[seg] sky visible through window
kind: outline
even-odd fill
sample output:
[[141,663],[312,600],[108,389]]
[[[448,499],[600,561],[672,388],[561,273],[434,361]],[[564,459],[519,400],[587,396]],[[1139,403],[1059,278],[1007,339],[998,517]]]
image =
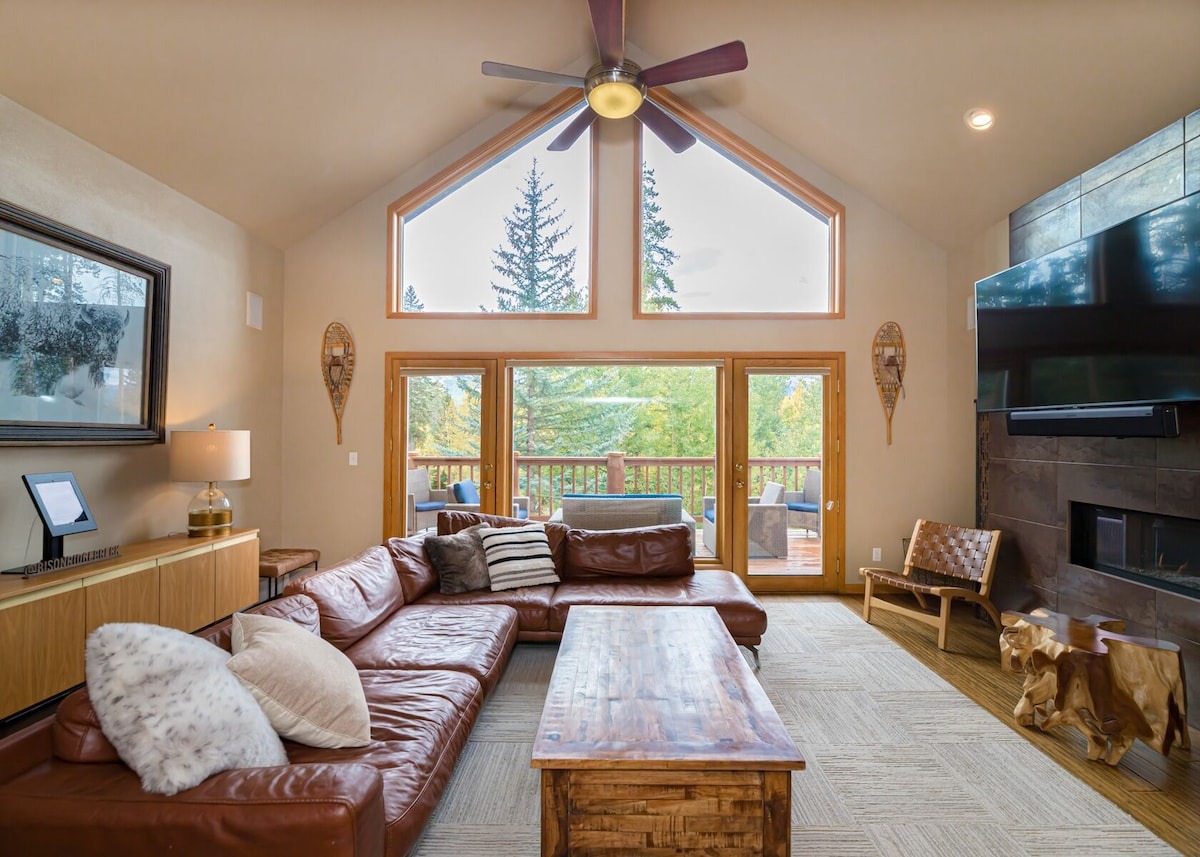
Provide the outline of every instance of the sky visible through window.
[[559,200],[553,210],[566,212],[556,228],[572,227],[560,250],[577,248],[574,275],[576,288],[586,296],[590,289],[590,146],[587,134],[566,152],[547,152],[547,146],[577,111],[570,111],[536,135],[419,212],[405,218],[402,242],[402,289],[412,286],[425,311],[470,313],[496,309],[496,295],[490,284],[503,280],[492,268],[495,250],[505,244],[504,218],[512,215],[514,206],[520,201],[535,157],[544,182],[552,186],[546,197]]
[[672,229],[665,245],[679,256],[668,272],[674,281],[681,312],[750,313],[826,312],[830,310],[829,226],[827,221],[711,146],[702,136],[697,144],[681,154],[672,153],[653,133],[642,133],[644,166],[654,171],[661,217]]

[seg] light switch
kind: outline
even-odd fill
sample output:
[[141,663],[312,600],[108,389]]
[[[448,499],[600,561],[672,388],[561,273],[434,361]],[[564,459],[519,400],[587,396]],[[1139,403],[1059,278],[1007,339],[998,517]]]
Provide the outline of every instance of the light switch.
[[348,457],[350,466],[358,466],[358,452],[350,452]]

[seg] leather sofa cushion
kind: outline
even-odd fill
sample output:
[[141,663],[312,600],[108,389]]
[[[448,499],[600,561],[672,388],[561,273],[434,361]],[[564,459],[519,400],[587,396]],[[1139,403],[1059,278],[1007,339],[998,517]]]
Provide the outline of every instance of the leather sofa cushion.
[[58,707],[51,731],[53,754],[64,761],[82,763],[112,763],[121,761],[119,755],[102,731],[98,717],[92,707],[87,688],[85,687],[67,696]]
[[[519,527],[530,523],[525,519],[458,510],[445,510],[438,515],[438,535],[452,534],[475,524],[483,523],[491,527]],[[566,541],[570,528],[564,524],[553,522],[545,522],[545,528],[556,572],[561,579],[563,575],[565,564]]]
[[444,595],[436,590],[421,598],[419,604],[458,605],[489,604],[500,604],[510,606],[517,611],[519,633],[523,635],[530,632],[547,630],[549,608],[555,587],[551,585],[538,585],[496,592],[486,589],[473,591],[452,595]]
[[476,678],[488,694],[494,688],[515,646],[518,628],[516,611],[504,605],[475,605],[451,606],[418,604],[404,606],[356,644],[346,649],[346,654],[359,670],[452,670],[464,672]]
[[[242,612],[251,613],[289,620],[315,635],[320,636],[320,616],[316,603],[308,596],[296,594],[284,596],[261,603]],[[227,651],[231,651],[231,619],[228,618],[195,633]]]
[[288,583],[285,594],[304,594],[316,602],[320,615],[321,636],[338,648],[346,650],[376,627],[405,603],[400,581],[388,549],[383,546],[375,546],[350,559],[316,573]]
[[[441,796],[478,716],[485,695],[477,680],[463,673],[438,670],[407,671],[403,670],[365,671],[360,673],[372,725],[372,742],[368,747],[331,750],[313,748],[287,742],[286,747],[293,762],[365,763],[376,767],[382,776],[388,855],[407,854],[421,834]],[[290,853],[304,854],[303,848]]]
[[392,538],[387,541],[386,546],[400,580],[405,603],[412,603],[428,593],[439,591],[439,577],[426,551],[424,543],[425,535],[420,534],[414,537],[402,538]]
[[570,607],[577,604],[592,605],[660,606],[714,606],[732,635],[739,643],[752,644],[759,643],[767,625],[766,611],[758,600],[732,572],[720,570],[701,570],[688,577],[637,579],[617,579],[565,582],[557,588],[551,601],[549,627],[551,631],[562,632]]
[[565,564],[562,574],[563,580],[596,580],[615,577],[675,577],[693,574],[695,569],[691,551],[692,526],[681,524],[599,531],[573,528],[569,530],[566,541]]

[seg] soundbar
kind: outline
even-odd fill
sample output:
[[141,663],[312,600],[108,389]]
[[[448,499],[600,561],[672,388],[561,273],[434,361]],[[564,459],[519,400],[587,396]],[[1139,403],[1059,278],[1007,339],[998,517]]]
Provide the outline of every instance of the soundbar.
[[1011,411],[1007,413],[1007,430],[1010,435],[1031,436],[1134,437],[1172,438],[1180,435],[1177,408],[1169,405],[1145,405],[1141,406],[1120,406],[1026,410]]

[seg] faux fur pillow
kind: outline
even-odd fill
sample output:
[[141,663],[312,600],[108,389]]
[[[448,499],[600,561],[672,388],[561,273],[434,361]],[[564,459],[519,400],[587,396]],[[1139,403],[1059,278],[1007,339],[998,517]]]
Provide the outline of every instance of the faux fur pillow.
[[479,532],[485,525],[479,524],[450,535],[425,537],[424,545],[427,553],[439,576],[439,590],[444,596],[488,588],[490,584],[487,561]]
[[235,768],[285,765],[288,761],[282,743],[254,697],[225,666],[230,655],[208,641],[174,629],[142,623],[110,623],[97,628],[87,637],[85,670],[91,701],[104,733],[124,762],[140,776],[144,790],[169,795],[195,786],[214,773]]
[[370,720],[364,692],[356,669],[347,656],[331,644],[294,623],[280,618],[253,614],[235,614],[232,619],[231,646],[234,654],[226,666],[250,690],[280,736],[311,746],[326,748],[361,747],[370,743]]

